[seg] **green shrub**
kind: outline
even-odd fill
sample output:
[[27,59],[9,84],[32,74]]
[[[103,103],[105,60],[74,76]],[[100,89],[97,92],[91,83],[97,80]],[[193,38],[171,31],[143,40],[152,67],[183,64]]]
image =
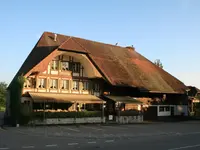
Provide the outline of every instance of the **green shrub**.
[[36,119],[52,118],[77,118],[92,117],[101,117],[102,114],[101,111],[85,111],[81,112],[44,112],[46,113],[42,112],[34,112],[33,114],[33,118]]

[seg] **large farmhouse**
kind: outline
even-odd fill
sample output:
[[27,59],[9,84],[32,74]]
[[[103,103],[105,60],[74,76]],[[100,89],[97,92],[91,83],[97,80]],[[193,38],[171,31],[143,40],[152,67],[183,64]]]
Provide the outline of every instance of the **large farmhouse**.
[[[49,32],[44,32],[39,40],[19,70],[8,88],[7,105],[7,115],[10,116],[10,103],[12,102],[10,90],[13,85],[14,79],[21,75],[26,78],[23,88],[21,103],[25,105],[30,105],[33,111],[40,111],[45,108],[55,112],[60,111],[70,112],[83,111],[101,111],[105,108],[105,116],[115,115],[117,101],[128,105],[118,108],[125,110],[132,109],[132,105],[127,104],[152,103],[157,98],[161,100],[166,105],[187,105],[187,97],[185,93],[186,86],[180,81],[161,68],[160,68],[136,51],[133,46],[122,47],[115,45],[101,43],[80,38],[62,35]],[[144,98],[151,98],[148,101]]]

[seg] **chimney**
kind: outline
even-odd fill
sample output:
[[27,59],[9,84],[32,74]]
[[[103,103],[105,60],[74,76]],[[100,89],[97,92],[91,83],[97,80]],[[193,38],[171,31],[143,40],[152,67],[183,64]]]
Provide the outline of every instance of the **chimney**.
[[57,34],[54,34],[54,41],[57,41]]

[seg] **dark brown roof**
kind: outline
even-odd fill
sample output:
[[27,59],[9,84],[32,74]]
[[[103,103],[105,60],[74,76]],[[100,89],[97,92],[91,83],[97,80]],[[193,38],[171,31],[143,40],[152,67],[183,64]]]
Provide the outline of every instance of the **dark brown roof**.
[[185,92],[186,86],[180,81],[162,69],[155,65],[150,61],[143,56],[136,52],[134,48],[128,47],[123,47],[92,41],[75,37],[71,37],[57,34],[57,42],[54,41],[54,34],[49,32],[44,32],[38,43],[27,58],[17,74],[25,74],[36,65],[40,62],[57,48],[61,50],[71,51],[83,53],[87,54],[87,55],[94,64],[112,85],[119,86],[128,86],[137,87],[151,91],[167,93],[181,92]]

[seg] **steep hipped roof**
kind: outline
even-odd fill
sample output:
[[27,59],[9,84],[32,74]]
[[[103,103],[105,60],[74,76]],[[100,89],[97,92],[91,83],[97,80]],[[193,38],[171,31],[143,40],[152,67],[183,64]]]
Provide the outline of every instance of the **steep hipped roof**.
[[25,74],[36,65],[40,62],[47,56],[57,49],[76,52],[85,53],[108,81],[113,85],[118,86],[130,86],[145,89],[150,91],[168,93],[181,92],[181,93],[185,91],[186,86],[180,81],[162,69],[155,65],[150,61],[141,55],[132,48],[128,47],[127,48],[98,42],[88,40],[75,37],[71,37],[57,34],[57,39],[58,40],[54,41],[54,34],[49,32],[44,32],[42,36],[32,51],[29,55],[20,69],[16,75]]

